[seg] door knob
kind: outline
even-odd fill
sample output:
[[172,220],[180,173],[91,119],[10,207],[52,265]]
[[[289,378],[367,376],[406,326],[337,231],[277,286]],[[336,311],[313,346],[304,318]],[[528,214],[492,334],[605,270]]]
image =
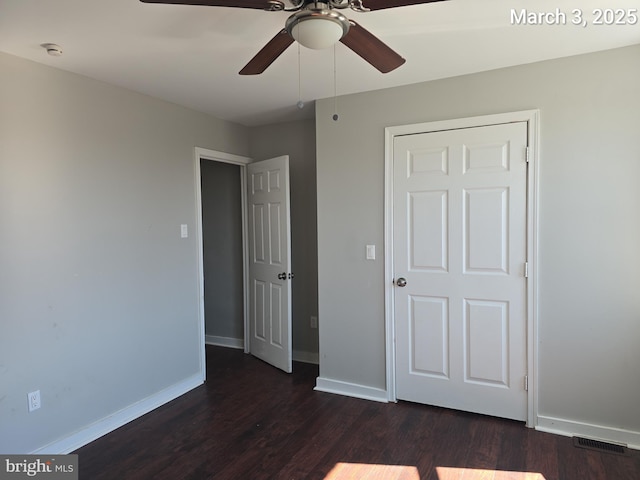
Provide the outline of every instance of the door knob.
[[401,277],[397,279],[396,284],[399,287],[405,287],[407,283],[406,279],[402,277]]
[[279,274],[278,273],[277,278],[281,280],[286,280],[287,276],[284,272]]

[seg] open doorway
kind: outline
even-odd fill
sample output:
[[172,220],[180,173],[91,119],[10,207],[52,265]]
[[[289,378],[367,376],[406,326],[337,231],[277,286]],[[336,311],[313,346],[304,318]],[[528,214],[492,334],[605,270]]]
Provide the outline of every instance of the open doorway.
[[205,343],[237,348],[244,348],[244,297],[242,200],[241,189],[241,169],[239,165],[200,158],[200,167],[203,251]]
[[[200,309],[203,371],[206,379],[205,343],[219,346],[239,348],[289,373],[292,371],[291,310],[291,258],[289,182],[289,158],[284,156],[249,164],[249,159],[219,152],[196,148],[195,155],[198,215],[197,228],[200,274]],[[249,242],[252,246],[250,262],[248,248]],[[251,188],[247,189],[249,175]],[[250,315],[253,322],[247,322]]]
[[[249,345],[247,328],[248,306],[246,293],[247,289],[247,230],[245,214],[246,210],[246,165],[250,163],[250,158],[196,147],[194,151],[196,190],[196,239],[197,243],[199,276],[199,306],[201,349],[200,355],[202,376],[206,379],[206,366],[205,343],[243,349],[247,354]],[[225,228],[233,231],[233,240],[225,238],[216,238],[215,232],[222,232]],[[224,298],[224,294],[217,292],[215,286],[223,285],[223,292],[233,291],[230,299]],[[205,302],[205,284],[209,293],[207,303],[210,308],[207,316]],[[207,233],[207,266],[205,266],[205,229]],[[211,305],[216,298],[223,300],[221,306]],[[204,186],[205,190],[203,197],[203,166],[205,170]],[[218,203],[212,207],[203,209],[203,204],[209,205]],[[230,315],[221,319],[217,315]],[[238,223],[241,232],[238,240]],[[224,183],[223,187],[218,188],[219,183]],[[215,177],[220,177],[221,182],[217,181]]]
[[[205,342],[238,348],[244,345],[244,353],[249,353],[250,345],[249,318],[250,314],[249,261],[249,230],[247,175],[249,164],[253,163],[250,158],[197,147],[194,150],[194,167],[196,190],[196,222],[198,261],[200,337],[202,369],[206,371]],[[244,341],[228,340],[230,333],[217,333],[209,331],[205,334],[205,319],[204,284],[211,285],[211,279],[205,279],[203,261],[201,165],[202,161],[232,164],[241,171],[242,212],[245,217],[242,221],[245,231],[243,246],[245,257],[245,263],[242,267],[245,281],[244,286]],[[318,364],[317,253],[315,167],[314,127],[311,122],[295,136],[295,140],[308,139],[303,142],[296,142],[279,146],[278,151],[290,150],[295,154],[291,159],[291,182],[296,188],[291,187],[292,260],[291,271],[295,272],[295,280],[291,283],[293,292],[292,299],[292,316],[291,343],[293,360]],[[256,155],[262,158],[268,158],[276,153],[269,145],[264,146],[258,137],[256,141]]]

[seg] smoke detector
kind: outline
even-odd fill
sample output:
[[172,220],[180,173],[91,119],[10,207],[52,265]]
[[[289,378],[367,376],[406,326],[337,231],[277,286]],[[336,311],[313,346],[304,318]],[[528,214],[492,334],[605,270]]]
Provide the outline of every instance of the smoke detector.
[[41,45],[47,52],[50,56],[54,56],[58,57],[62,55],[62,49],[59,45],[51,43],[43,43],[45,44],[41,44]]

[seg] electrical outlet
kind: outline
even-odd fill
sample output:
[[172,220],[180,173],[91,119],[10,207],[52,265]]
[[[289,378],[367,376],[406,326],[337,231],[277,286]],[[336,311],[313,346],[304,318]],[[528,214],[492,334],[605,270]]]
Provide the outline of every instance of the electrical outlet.
[[41,391],[37,390],[36,391],[29,393],[28,394],[28,404],[29,412],[33,412],[35,410],[39,409],[41,406],[41,401],[40,392]]
[[310,326],[313,330],[314,329],[318,328],[318,317],[316,316],[311,316],[310,319]]

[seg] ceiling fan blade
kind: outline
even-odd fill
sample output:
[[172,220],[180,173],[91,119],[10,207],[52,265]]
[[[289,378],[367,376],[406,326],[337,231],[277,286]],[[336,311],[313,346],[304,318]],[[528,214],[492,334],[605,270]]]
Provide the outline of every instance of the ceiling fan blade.
[[140,0],[141,2],[146,3],[164,4],[185,5],[217,6],[224,7],[248,8],[255,9],[268,10],[273,9],[273,5],[280,2],[275,2],[268,0]]
[[239,73],[241,75],[254,75],[262,73],[295,41],[293,39],[284,28],[264,46],[247,64]]
[[437,2],[446,0],[363,0],[362,2],[364,7],[365,7],[372,11],[377,10],[400,7],[412,5],[423,4]]
[[404,64],[406,60],[394,51],[379,39],[354,21],[350,20],[350,27],[348,33],[340,41],[381,72],[386,74]]

